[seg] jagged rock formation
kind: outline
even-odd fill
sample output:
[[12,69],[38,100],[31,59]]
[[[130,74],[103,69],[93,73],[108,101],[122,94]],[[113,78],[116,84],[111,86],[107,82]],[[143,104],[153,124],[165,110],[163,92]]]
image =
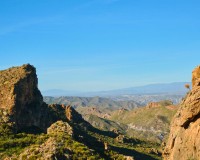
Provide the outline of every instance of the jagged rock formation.
[[70,106],[66,106],[65,109],[66,119],[67,117],[68,121],[75,123],[79,123],[83,122],[83,120],[82,116],[78,113],[77,114],[77,110],[76,112],[74,108]]
[[[30,159],[32,158],[44,160],[65,159],[71,159],[71,153],[69,149],[65,148],[66,135],[72,136],[73,134],[73,130],[71,126],[66,122],[60,121],[58,121],[54,123],[47,129],[47,134],[50,136],[45,142],[40,145],[34,145],[28,148],[23,152],[19,155],[18,159]],[[64,154],[62,154],[61,155],[60,150],[64,150]],[[63,138],[59,138],[60,135]]]
[[168,141],[164,151],[163,154],[165,160],[187,160],[191,159],[195,160],[200,159],[200,66],[199,66],[193,71],[192,76],[192,90],[188,93],[186,97],[182,102],[179,109],[174,118],[171,124],[171,129]]
[[61,119],[65,119],[65,109],[61,105],[57,105],[53,106],[53,105],[48,106],[47,104],[43,102],[43,98],[38,88],[38,81],[35,68],[29,64],[18,67],[13,67],[6,70],[0,71],[0,125],[4,123],[9,124],[17,131],[26,130],[39,130],[44,131],[54,122]]
[[162,107],[167,106],[173,105],[173,102],[168,100],[162,100],[164,101],[155,102],[151,102],[147,104],[147,108],[152,108],[159,107],[164,106]]
[[103,118],[108,119],[110,117],[110,113],[113,112],[106,109],[104,109],[97,107],[79,107],[75,109],[77,110],[75,111],[77,111],[84,117],[88,115],[95,115],[101,118]]
[[124,135],[120,135],[118,136],[114,139],[118,142],[123,143],[125,138],[125,136]]
[[47,134],[56,134],[63,133],[68,135],[73,136],[73,128],[66,122],[61,121],[57,121],[57,122],[52,124],[47,130]]

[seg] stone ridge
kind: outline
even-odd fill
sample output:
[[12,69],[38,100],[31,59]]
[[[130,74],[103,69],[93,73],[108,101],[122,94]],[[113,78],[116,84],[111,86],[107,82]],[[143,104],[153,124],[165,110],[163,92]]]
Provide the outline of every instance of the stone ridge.
[[187,95],[180,105],[180,107],[173,120],[171,124],[171,128],[169,138],[164,151],[163,154],[164,160],[186,160],[193,159],[195,160],[200,159],[200,67],[198,66],[192,73],[192,82],[193,86],[192,89]]

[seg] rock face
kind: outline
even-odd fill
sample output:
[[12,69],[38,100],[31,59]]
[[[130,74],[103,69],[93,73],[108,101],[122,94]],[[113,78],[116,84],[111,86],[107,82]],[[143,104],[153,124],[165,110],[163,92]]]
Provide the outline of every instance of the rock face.
[[196,160],[200,159],[200,67],[198,67],[193,71],[192,76],[192,89],[187,95],[180,105],[180,107],[173,120],[171,124],[171,128],[169,138],[167,144],[163,153],[163,156],[165,160],[187,160],[191,159]]
[[39,145],[32,146],[23,151],[19,156],[18,159],[30,159],[32,158],[44,160],[66,159],[71,159],[69,152],[71,152],[70,151],[66,149],[64,151],[66,152],[62,155],[61,153],[60,155],[60,150],[61,150],[65,147],[65,143],[66,137],[63,136],[63,138],[57,138],[60,136],[65,134],[66,135],[72,136],[73,134],[73,130],[71,126],[66,122],[60,121],[58,121],[54,123],[47,129],[47,133],[50,136],[45,142],[38,146]]
[[192,85],[193,87],[196,86],[200,85],[200,66],[199,66],[195,68],[192,73]]
[[83,118],[82,117],[74,108],[70,106],[66,106],[65,108],[65,112],[67,120],[72,122],[75,123],[79,123],[83,122]]
[[38,88],[38,81],[35,68],[29,64],[18,67],[13,67],[6,70],[0,71],[0,124],[5,123],[10,123],[16,131],[25,130],[28,128],[37,129],[44,131],[54,122],[60,119],[61,116],[54,112],[60,109],[59,113],[64,115],[65,111],[64,108],[55,106],[49,106],[43,102],[43,98]]

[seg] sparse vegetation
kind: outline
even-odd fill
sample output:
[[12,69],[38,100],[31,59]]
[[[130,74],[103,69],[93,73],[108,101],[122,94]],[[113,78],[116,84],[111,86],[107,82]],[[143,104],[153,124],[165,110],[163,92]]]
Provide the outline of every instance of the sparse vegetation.
[[185,84],[185,88],[190,89],[188,90],[192,90],[190,88],[190,85],[189,84]]

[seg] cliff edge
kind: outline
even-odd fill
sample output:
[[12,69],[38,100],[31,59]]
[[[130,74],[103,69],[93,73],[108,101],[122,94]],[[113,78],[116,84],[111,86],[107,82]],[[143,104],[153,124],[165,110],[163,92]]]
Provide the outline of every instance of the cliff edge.
[[177,112],[171,124],[171,128],[169,138],[163,153],[164,160],[189,160],[191,159],[196,160],[200,159],[200,66],[199,66],[193,70],[192,75],[192,90],[187,94],[185,98],[180,105],[180,107]]
[[36,69],[30,64],[26,64],[19,67],[13,67],[6,70],[0,71],[0,125],[4,124],[8,125],[17,132],[23,131],[39,130],[46,133],[46,130],[50,125],[58,120],[66,120],[65,111],[65,107],[59,105],[53,106],[55,105],[48,105],[43,102],[43,98],[38,88],[38,81],[36,73]]

